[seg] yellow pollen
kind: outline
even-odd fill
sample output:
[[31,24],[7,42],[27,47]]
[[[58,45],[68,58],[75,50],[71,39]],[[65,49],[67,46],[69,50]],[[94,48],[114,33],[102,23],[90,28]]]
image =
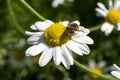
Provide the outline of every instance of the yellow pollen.
[[44,32],[44,39],[47,44],[51,46],[59,46],[65,43],[69,40],[70,40],[71,36],[66,35],[64,34],[66,29],[66,27],[61,23],[54,23],[56,24],[49,25],[51,26],[47,28]]
[[[94,67],[93,69],[92,67],[92,71],[96,72],[97,73],[102,74],[102,70],[98,67]],[[100,79],[98,78],[100,77],[93,74],[90,74],[90,77],[96,80]]]
[[118,10],[112,9],[111,11],[110,9],[105,18],[106,21],[114,25],[115,25],[120,22],[120,12]]

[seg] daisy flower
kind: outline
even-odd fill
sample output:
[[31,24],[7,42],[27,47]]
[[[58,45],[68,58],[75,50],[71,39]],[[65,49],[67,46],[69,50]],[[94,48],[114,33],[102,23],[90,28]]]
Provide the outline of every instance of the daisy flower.
[[117,69],[116,71],[112,71],[111,74],[117,78],[120,79],[120,68],[115,64],[112,65]]
[[64,0],[54,0],[52,3],[52,7],[55,8],[59,6],[60,4],[64,4]]
[[101,31],[105,33],[106,36],[108,36],[112,31],[115,26],[117,26],[117,30],[120,31],[120,11],[119,13],[120,7],[120,0],[114,0],[114,3],[112,0],[108,0],[108,10],[105,6],[105,5],[100,2],[97,3],[97,4],[99,8],[97,8],[95,9],[98,15],[104,17],[105,19],[105,21],[101,27]]
[[33,61],[31,57],[25,57],[25,52],[24,54],[23,48],[21,49],[15,49],[14,51],[8,52],[11,54],[7,56],[9,56],[9,61],[8,61],[10,68],[22,68],[26,66],[28,67],[33,66],[30,64],[34,62]]
[[68,70],[70,67],[70,65],[73,65],[73,60],[72,51],[77,54],[82,56],[84,54],[88,55],[90,51],[88,46],[86,45],[89,44],[93,44],[93,40],[88,36],[87,35],[90,31],[87,29],[81,26],[80,25],[79,21],[73,21],[72,23],[79,26],[78,27],[79,31],[76,31],[75,34],[69,35],[66,34],[66,30],[69,23],[69,21],[67,21],[59,22],[55,23],[49,20],[44,20],[46,21],[39,21],[32,25],[31,28],[32,30],[36,30],[39,32],[32,32],[26,31],[26,34],[32,36],[27,39],[28,43],[32,45],[34,46],[32,46],[26,50],[26,55],[29,56],[35,56],[39,54],[40,54],[40,57],[38,62],[40,66],[45,66],[51,59],[53,56],[53,59],[56,65],[59,65],[61,62]]
[[[65,0],[53,0],[52,5],[53,8],[57,8],[61,3],[61,5],[64,4]],[[69,2],[73,2],[73,0],[66,0]]]
[[[102,74],[104,69],[106,65],[106,62],[105,61],[101,61],[97,63],[93,60],[89,60],[89,61],[88,65],[91,70],[97,73]],[[91,78],[96,80],[100,79],[100,77],[92,74],[90,74],[90,76]]]

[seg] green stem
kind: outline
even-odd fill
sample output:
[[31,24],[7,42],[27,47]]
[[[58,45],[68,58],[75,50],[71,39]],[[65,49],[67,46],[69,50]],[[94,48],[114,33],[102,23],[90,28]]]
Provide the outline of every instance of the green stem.
[[91,32],[99,30],[101,26],[101,24],[90,28],[89,28]]
[[97,73],[93,71],[85,66],[79,63],[78,61],[74,60],[75,65],[80,68],[88,72],[89,73],[94,74],[102,78],[109,80],[118,80],[118,79],[107,76],[106,76],[102,74]]
[[10,13],[11,18],[10,16],[11,20],[12,18],[12,23],[13,23],[15,28],[22,34],[24,35],[24,30],[19,24],[17,21],[16,16],[15,18],[15,14],[12,8],[11,4],[11,0],[7,0],[8,9]]
[[44,21],[45,20],[47,19],[42,16],[36,11],[26,2],[24,1],[26,0],[20,0],[26,7],[27,8],[35,15],[40,19]]

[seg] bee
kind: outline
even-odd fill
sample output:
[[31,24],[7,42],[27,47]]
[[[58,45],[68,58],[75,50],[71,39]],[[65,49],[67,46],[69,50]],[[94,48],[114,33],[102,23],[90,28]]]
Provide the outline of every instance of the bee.
[[66,28],[65,33],[68,37],[69,36],[73,35],[77,32],[79,31],[79,26],[75,23],[69,22]]

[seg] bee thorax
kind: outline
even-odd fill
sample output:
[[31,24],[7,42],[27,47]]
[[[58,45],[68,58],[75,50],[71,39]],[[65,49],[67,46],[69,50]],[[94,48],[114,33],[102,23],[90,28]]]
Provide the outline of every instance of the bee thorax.
[[69,23],[66,29],[65,34],[68,35],[73,35],[80,30],[79,29],[79,28],[77,24],[75,23]]

